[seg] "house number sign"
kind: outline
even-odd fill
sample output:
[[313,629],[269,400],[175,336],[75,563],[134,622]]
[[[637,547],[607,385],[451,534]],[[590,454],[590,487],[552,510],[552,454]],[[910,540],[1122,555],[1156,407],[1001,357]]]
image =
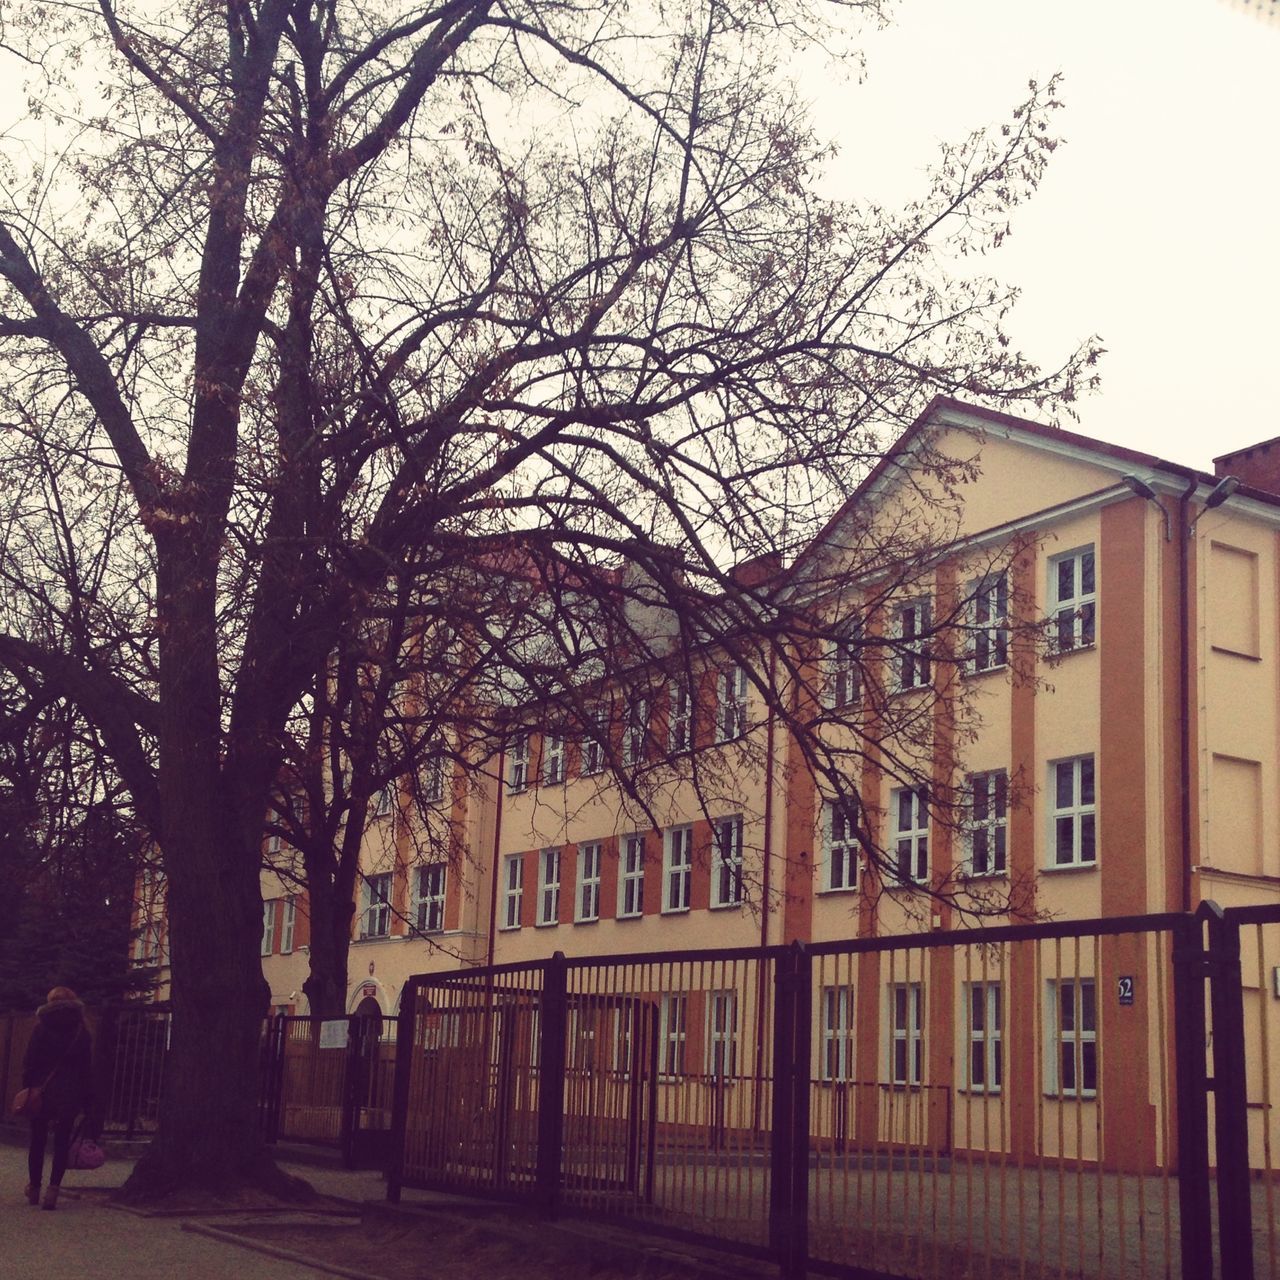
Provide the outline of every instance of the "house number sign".
[[1121,975],[1117,979],[1118,1002],[1121,1007],[1134,1006],[1135,978],[1131,975]]

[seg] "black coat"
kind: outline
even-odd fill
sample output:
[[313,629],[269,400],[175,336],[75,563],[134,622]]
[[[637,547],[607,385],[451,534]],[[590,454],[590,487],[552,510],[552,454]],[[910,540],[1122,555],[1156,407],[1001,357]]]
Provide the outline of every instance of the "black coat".
[[84,1020],[82,1003],[78,1001],[58,1001],[42,1006],[23,1061],[22,1082],[24,1087],[42,1086],[41,1116],[52,1120],[69,1120],[91,1109],[93,1087],[92,1042]]

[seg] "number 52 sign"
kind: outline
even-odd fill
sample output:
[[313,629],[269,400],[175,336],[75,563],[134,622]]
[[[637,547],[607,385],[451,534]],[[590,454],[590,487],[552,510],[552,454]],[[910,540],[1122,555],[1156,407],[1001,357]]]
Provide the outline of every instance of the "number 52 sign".
[[1117,992],[1119,1005],[1125,1007],[1134,1005],[1135,989],[1135,979],[1133,975],[1122,975],[1117,978]]

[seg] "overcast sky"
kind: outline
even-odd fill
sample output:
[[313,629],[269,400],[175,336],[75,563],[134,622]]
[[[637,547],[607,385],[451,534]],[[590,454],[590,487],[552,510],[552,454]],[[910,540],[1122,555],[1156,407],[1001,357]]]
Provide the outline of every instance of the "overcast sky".
[[1023,289],[1010,330],[1030,356],[1050,365],[1092,332],[1106,345],[1102,390],[1081,405],[1078,431],[1206,468],[1213,456],[1280,433],[1274,371],[1280,360],[1280,20],[1261,17],[1242,0],[898,0],[894,26],[865,40],[867,77],[862,85],[807,84],[823,132],[841,143],[838,177],[854,193],[900,202],[921,187],[921,171],[942,138],[960,139],[973,127],[1005,118],[1030,79],[1065,74],[1057,128],[1068,143],[1056,151],[1039,194],[1015,212],[1012,238],[985,265],[998,277]]

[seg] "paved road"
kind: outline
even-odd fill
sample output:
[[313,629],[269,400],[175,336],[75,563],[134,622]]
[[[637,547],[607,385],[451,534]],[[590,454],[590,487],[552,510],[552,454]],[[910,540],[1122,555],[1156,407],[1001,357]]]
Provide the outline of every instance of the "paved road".
[[[83,1280],[86,1276],[136,1280],[315,1280],[322,1272],[183,1231],[177,1218],[143,1218],[105,1205],[99,1197],[73,1198],[77,1186],[109,1186],[121,1184],[131,1167],[128,1162],[114,1161],[95,1173],[68,1172],[57,1211],[47,1212],[29,1207],[22,1192],[26,1183],[25,1150],[0,1144],[0,1275],[7,1280]],[[294,1170],[326,1193],[360,1199],[377,1197],[383,1187],[377,1175],[298,1167]]]

